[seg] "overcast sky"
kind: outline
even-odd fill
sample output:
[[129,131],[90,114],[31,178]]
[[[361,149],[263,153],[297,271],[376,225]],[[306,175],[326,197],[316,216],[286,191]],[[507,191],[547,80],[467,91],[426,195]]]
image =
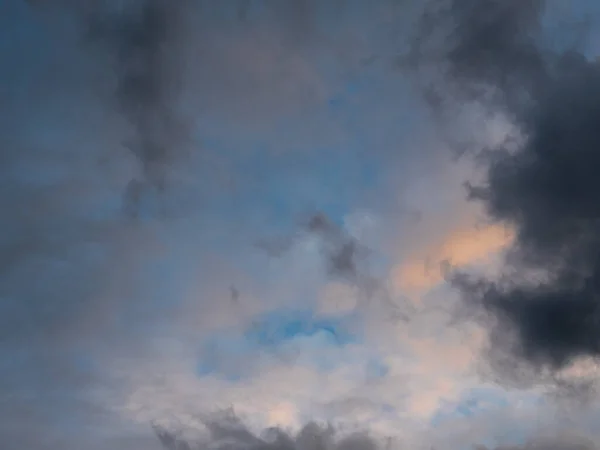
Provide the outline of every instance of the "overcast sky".
[[[0,0],[0,391],[0,446],[6,450],[321,449],[319,438],[342,450],[383,448],[459,450],[473,448],[596,449],[600,443],[597,358],[600,354],[600,176],[600,67],[595,63],[600,47],[599,7],[591,0],[431,0],[278,0]],[[308,423],[332,426],[335,438]],[[263,435],[269,427],[280,427],[278,439]]]

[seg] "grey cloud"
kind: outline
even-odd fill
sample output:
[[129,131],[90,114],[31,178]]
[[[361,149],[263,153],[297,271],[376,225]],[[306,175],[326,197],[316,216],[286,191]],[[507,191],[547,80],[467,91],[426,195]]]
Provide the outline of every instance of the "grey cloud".
[[258,247],[273,257],[280,257],[288,251],[305,232],[319,239],[320,248],[328,275],[336,278],[340,278],[357,283],[364,274],[361,274],[360,262],[368,253],[367,249],[340,227],[330,220],[328,216],[320,211],[311,215],[305,220],[299,222],[300,232],[295,236],[286,236],[275,238],[264,239],[256,243]]
[[100,8],[85,12],[87,25],[86,36],[92,48],[94,44],[106,52],[112,61],[116,80],[115,94],[116,104],[133,129],[133,138],[126,143],[140,162],[142,173],[142,180],[134,179],[128,185],[125,196],[131,213],[135,215],[144,184],[164,190],[169,167],[177,156],[181,156],[184,144],[189,138],[185,123],[177,113],[178,85],[178,75],[183,69],[177,34],[182,24],[181,18],[187,2],[169,2],[162,0],[139,0],[112,5],[104,10]]
[[418,25],[418,32],[411,49],[412,63],[420,65],[432,62],[439,63],[442,56],[445,80],[463,95],[478,97],[489,95],[489,88],[498,89],[494,94],[504,96],[521,92],[527,94],[539,86],[539,82],[545,75],[545,53],[539,46],[540,18],[546,2],[542,0],[509,1],[433,0],[426,3],[425,11]]
[[[97,392],[117,391],[101,362],[110,347],[124,348],[140,328],[157,317],[155,307],[148,304],[147,281],[148,262],[155,260],[160,251],[156,224],[139,225],[123,219],[122,192],[136,171],[136,158],[123,148],[121,138],[127,134],[122,116],[125,106],[114,97],[115,85],[123,85],[131,74],[123,67],[114,84],[113,49],[98,48],[82,39],[89,26],[87,15],[109,4],[101,2],[38,2],[30,8],[25,2],[12,0],[2,3],[0,17],[0,54],[0,160],[0,206],[3,212],[0,222],[0,347],[6,357],[0,365],[0,415],[4,418],[1,433],[12,441],[29,440],[22,448],[46,448],[51,442],[69,441],[65,428],[84,429],[107,413],[104,400]],[[117,94],[121,96],[147,95],[144,114],[160,108],[156,92]],[[144,127],[153,128],[149,120],[127,109],[139,140]],[[154,64],[151,45],[142,52],[142,67]],[[144,150],[138,160],[155,158]],[[132,63],[125,56],[119,67]]]
[[[201,30],[192,36],[205,38],[196,54],[186,46],[196,42],[187,35],[188,13],[203,24],[202,15],[185,1],[133,0],[123,2],[67,0],[25,3],[17,0],[5,1],[0,16],[0,50],[0,147],[0,205],[4,213],[0,221],[0,347],[6,356],[0,367],[1,417],[9,417],[1,431],[13,442],[22,442],[21,448],[92,448],[90,442],[104,429],[113,430],[104,421],[111,395],[119,395],[122,384],[106,375],[104,363],[115,353],[138,357],[146,326],[168,322],[178,292],[164,290],[180,283],[152,266],[167,250],[199,252],[193,242],[203,230],[195,228],[186,236],[169,220],[130,221],[145,208],[144,200],[156,190],[169,207],[180,204],[174,194],[180,179],[171,179],[172,171],[188,162],[188,117],[180,111],[180,97],[210,97],[211,105],[238,101],[238,97],[276,93],[278,103],[287,106],[297,99],[278,94],[284,89],[262,80],[261,89],[246,85],[246,65],[253,61],[253,54],[240,62],[236,55],[220,55],[233,42],[219,47]],[[330,275],[353,281],[372,280],[363,270],[363,247],[322,216],[306,226],[319,238]],[[212,211],[201,202],[209,197],[221,214],[216,177],[203,148],[197,149],[192,167],[194,208],[183,208],[187,214],[209,216]],[[278,1],[274,8],[284,8],[296,27],[290,30],[298,40],[314,26],[311,15],[316,2],[290,2],[282,7]],[[190,77],[210,71],[201,81],[217,79],[218,93],[190,92],[179,73]],[[350,439],[333,448],[370,448],[365,441]],[[236,439],[262,445],[268,440],[242,433]],[[184,56],[200,56],[190,76]],[[125,440],[114,440],[115,448],[136,447]],[[192,266],[183,256],[176,264]],[[158,305],[157,296],[173,303]],[[254,79],[269,76],[258,70]],[[243,110],[257,111],[262,103]],[[295,74],[296,65],[290,64],[289,74]],[[233,301],[240,295],[232,288]],[[219,229],[217,241],[226,233]],[[279,61],[279,47],[273,59]],[[206,6],[215,2],[197,2]]]
[[[591,440],[578,436],[559,436],[552,438],[538,438],[527,442],[522,445],[510,445],[494,447],[494,450],[594,450],[598,448],[598,445]],[[476,450],[492,450],[488,447],[483,445],[478,445],[473,447]]]
[[[223,414],[214,415],[204,421],[206,431],[201,438],[186,438],[184,432],[153,425],[154,433],[166,450],[198,450],[202,449],[245,450],[369,450],[405,448],[407,445],[394,438],[371,434],[367,431],[343,431],[331,425],[320,425],[314,422],[306,423],[296,433],[279,427],[266,428],[257,433],[249,429],[246,424],[230,410]],[[587,435],[574,432],[560,432],[548,430],[538,430],[538,433],[526,438],[522,444],[491,446],[479,444],[472,445],[473,450],[595,450],[599,449],[597,441]],[[442,444],[431,448],[442,450],[447,448]],[[463,446],[470,445],[464,441]]]
[[[141,202],[147,191],[164,189],[171,169],[184,157],[187,133],[178,112],[179,76],[183,69],[181,35],[187,28],[181,17],[198,13],[185,2],[169,2],[161,0],[28,2],[11,0],[2,5],[2,41],[10,44],[0,48],[2,106],[0,110],[1,179],[0,205],[5,213],[0,221],[0,301],[3,345],[27,346],[32,352],[50,353],[42,362],[64,368],[69,358],[61,358],[56,349],[79,347],[75,355],[106,344],[100,337],[111,326],[114,340],[133,325],[117,323],[116,315],[128,308],[150,312],[151,306],[145,306],[147,262],[156,260],[161,251],[161,223],[130,223],[121,211],[135,215],[146,206]],[[217,197],[210,168],[200,167],[195,175],[205,184],[194,184],[194,196],[204,198],[209,194]],[[198,201],[185,212],[197,214]],[[35,359],[29,355],[21,361],[36,365]],[[173,196],[166,200],[175,205],[178,199]]]
[[309,423],[303,426],[296,434],[277,427],[266,429],[260,434],[256,434],[246,427],[244,423],[232,414],[228,416],[209,420],[205,424],[208,432],[208,436],[195,442],[187,440],[178,433],[159,427],[154,427],[155,433],[166,450],[198,450],[207,448],[229,450],[376,450],[382,446],[366,433],[356,432],[352,434],[341,436],[330,426],[321,426],[315,423]]
[[306,229],[311,233],[319,237],[322,243],[322,250],[326,263],[328,272],[331,276],[344,278],[356,282],[361,277],[360,270],[360,262],[366,255],[367,249],[361,246],[358,241],[332,222],[324,213],[316,213],[310,217],[306,224]]
[[[516,149],[508,146],[496,148],[486,157],[487,179],[483,186],[469,187],[470,198],[482,203],[492,219],[509,224],[516,229],[516,241],[506,262],[505,276],[496,281],[465,274],[454,274],[453,280],[470,307],[486,311],[493,320],[492,345],[509,347],[490,355],[512,355],[530,363],[539,370],[561,368],[580,356],[600,356],[600,304],[598,300],[600,237],[597,225],[599,217],[597,168],[600,161],[600,135],[596,124],[600,119],[600,66],[577,50],[561,51],[544,39],[543,28],[544,8],[552,5],[538,0],[516,1],[485,1],[451,0],[437,14],[427,17],[449,31],[442,60],[447,86],[452,86],[459,99],[476,100],[506,113],[518,126],[525,136],[524,143]],[[514,359],[495,359],[494,364],[506,366],[501,370],[514,373],[520,367]],[[537,281],[526,275],[535,271],[544,275]]]
[[[189,31],[181,17],[188,14],[203,23],[197,9],[189,10],[187,3],[155,0],[27,2],[8,0],[0,5],[0,204],[0,348],[5,356],[0,364],[0,433],[12,448],[86,448],[91,441],[103,442],[102,430],[113,430],[104,420],[115,413],[110,410],[112,397],[121,395],[125,382],[112,379],[109,366],[116,354],[140,358],[148,330],[158,323],[169,326],[180,292],[173,292],[180,284],[153,265],[175,248],[179,258],[168,260],[174,271],[187,271],[199,258],[204,223],[180,233],[176,222],[152,213],[149,221],[128,220],[144,209],[146,197],[158,190],[169,206],[178,205],[176,180],[170,179],[171,171],[186,163],[186,122],[179,114],[181,51],[190,41],[182,42],[180,33]],[[209,216],[211,212],[197,206],[209,196],[213,205],[219,202],[213,169],[198,164],[200,149],[191,168],[194,176],[193,208],[185,203],[185,214]],[[236,54],[220,61],[219,45],[200,54],[212,56],[218,77],[242,65]],[[233,101],[222,89],[217,100]],[[253,89],[245,87],[235,94],[248,94]],[[196,252],[190,264],[185,253]],[[184,90],[194,100],[196,93]]]
[[373,251],[341,226],[337,224],[325,213],[319,211],[302,217],[297,223],[297,233],[291,236],[282,236],[264,239],[257,243],[258,248],[267,253],[270,257],[279,258],[284,257],[300,239],[310,236],[316,238],[318,247],[323,263],[324,274],[326,278],[342,281],[356,286],[360,292],[360,307],[370,307],[376,305],[384,310],[387,319],[393,322],[409,320],[414,311],[412,305],[405,299],[401,300],[393,299],[383,280],[375,274],[370,265]]

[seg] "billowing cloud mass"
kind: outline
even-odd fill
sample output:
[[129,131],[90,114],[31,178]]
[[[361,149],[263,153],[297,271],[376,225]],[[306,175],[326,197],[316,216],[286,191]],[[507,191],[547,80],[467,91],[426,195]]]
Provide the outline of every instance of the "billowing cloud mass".
[[497,319],[498,346],[507,325],[515,334],[509,349],[539,367],[561,368],[581,356],[598,356],[600,349],[600,303],[597,298],[599,237],[597,230],[596,193],[599,135],[597,131],[600,67],[593,56],[576,47],[556,48],[544,40],[542,35],[544,14],[550,3],[532,0],[519,2],[505,1],[478,2],[450,1],[434,20],[452,24],[446,57],[447,81],[461,93],[503,111],[513,120],[523,138],[519,142],[509,141],[490,149],[486,157],[487,173],[485,183],[470,187],[471,198],[482,202],[491,218],[514,228],[516,237],[507,260],[506,272],[496,281],[459,275],[453,279],[474,308],[482,306]]
[[340,438],[335,435],[335,430],[330,426],[321,426],[315,423],[306,424],[296,434],[292,434],[280,428],[276,427],[266,430],[260,435],[256,435],[234,417],[230,415],[216,419],[207,422],[207,440],[199,439],[195,442],[190,443],[171,431],[155,427],[155,431],[161,443],[169,450],[204,448],[208,445],[212,448],[249,449],[263,450],[272,449],[291,449],[313,450],[321,449],[350,450],[376,450],[381,444],[365,433],[356,432]]
[[524,449],[589,450],[598,448],[599,312],[596,291],[600,245],[595,228],[597,98],[599,91],[597,4],[589,2],[486,0],[395,1],[238,0],[229,2],[148,0],[48,1],[6,0],[0,3],[0,349],[0,447],[9,450],[149,450],[244,449],[265,450]]

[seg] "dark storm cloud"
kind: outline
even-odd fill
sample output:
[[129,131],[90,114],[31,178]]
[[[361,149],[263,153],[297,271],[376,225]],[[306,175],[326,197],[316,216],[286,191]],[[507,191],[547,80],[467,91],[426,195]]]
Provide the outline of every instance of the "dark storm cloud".
[[[542,26],[545,3],[538,0],[451,0],[426,19],[450,31],[447,36],[444,62],[445,82],[465,99],[480,101],[504,111],[517,124],[525,139],[518,147],[500,146],[486,156],[487,182],[482,186],[469,187],[470,196],[484,205],[491,218],[511,225],[516,230],[516,240],[506,261],[505,275],[498,281],[457,273],[453,279],[472,308],[484,307],[496,324],[491,341],[539,368],[560,368],[579,356],[600,356],[600,107],[600,66],[575,50],[562,52],[545,41]],[[507,337],[506,330],[514,334]]]
[[309,423],[296,433],[292,433],[277,427],[267,429],[258,435],[251,431],[238,418],[232,416],[210,420],[205,424],[208,432],[208,437],[197,442],[190,442],[180,437],[177,433],[158,427],[154,427],[155,433],[166,450],[197,450],[208,448],[223,450],[376,450],[381,446],[367,434],[358,432],[344,436],[338,436],[333,428],[320,426],[314,423]]
[[424,29],[446,34],[445,52],[447,76],[457,85],[473,94],[478,93],[477,89],[492,86],[499,89],[500,93],[508,94],[515,90],[533,90],[544,75],[543,54],[537,46],[536,35],[540,28],[539,18],[544,6],[544,0],[505,1],[489,0],[482,2],[471,0],[431,1],[437,8],[428,9],[421,24]]

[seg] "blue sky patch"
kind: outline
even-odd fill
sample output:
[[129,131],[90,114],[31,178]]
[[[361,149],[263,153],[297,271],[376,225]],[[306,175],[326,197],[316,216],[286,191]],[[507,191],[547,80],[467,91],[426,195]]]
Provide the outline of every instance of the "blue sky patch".
[[[284,356],[297,355],[308,359],[320,370],[329,370],[335,367],[336,363],[322,353],[329,348],[340,348],[360,341],[360,336],[349,329],[351,317],[324,318],[315,316],[311,310],[276,310],[257,317],[243,332],[230,332],[224,331],[206,340],[203,344],[197,369],[197,375],[202,377],[212,375],[232,381],[236,381],[244,377],[243,373],[256,362],[256,356],[265,353],[275,356]],[[379,377],[386,373],[386,367],[376,362],[371,362],[367,370],[370,377]]]
[[472,389],[465,393],[459,401],[446,403],[434,416],[431,421],[432,425],[438,425],[448,419],[459,417],[469,418],[474,416],[483,411],[493,409],[501,409],[509,406],[508,402],[498,390],[487,388]]
[[348,318],[316,318],[311,310],[305,311],[277,311],[268,313],[258,319],[245,331],[244,337],[247,341],[264,348],[272,348],[297,338],[313,337],[319,334],[325,337],[326,341],[333,345],[342,346],[356,341],[356,336],[351,333],[348,328]]

